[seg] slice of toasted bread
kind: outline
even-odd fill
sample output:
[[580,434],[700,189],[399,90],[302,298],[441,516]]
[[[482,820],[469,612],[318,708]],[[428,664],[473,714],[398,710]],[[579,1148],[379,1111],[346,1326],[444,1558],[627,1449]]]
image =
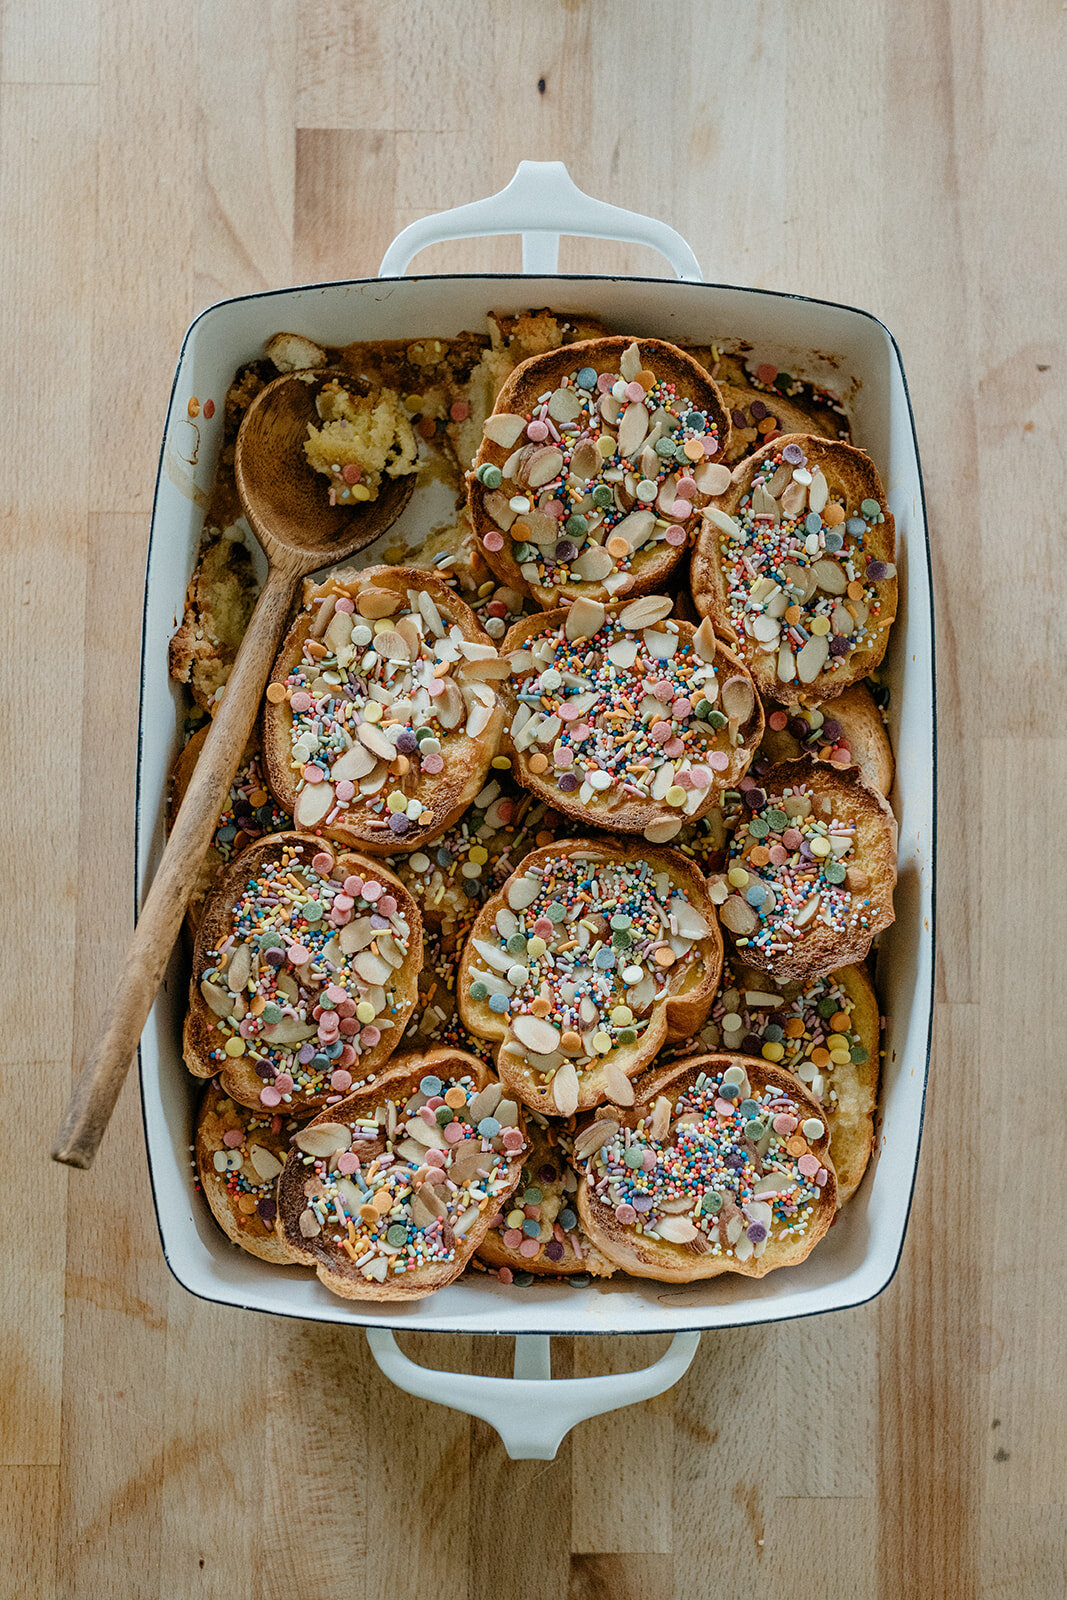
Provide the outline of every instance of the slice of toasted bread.
[[749,672],[719,640],[706,620],[698,627],[671,617],[671,598],[651,595],[607,605],[582,598],[568,608],[522,619],[508,632],[502,650],[512,669],[504,688],[510,718],[505,740],[521,783],[583,827],[642,834],[649,843],[670,842],[686,822],[705,817],[747,770],[763,731],[762,709]]
[[749,820],[739,820],[732,834],[725,873],[709,881],[721,920],[747,963],[783,982],[810,980],[864,959],[875,935],[894,921],[893,895],[896,879],[897,822],[885,798],[862,782],[855,768],[842,771],[808,756],[770,768],[761,784],[743,792],[742,801]]
[[[423,1298],[459,1276],[519,1181],[526,1144],[520,1107],[503,1097],[500,1084],[480,1060],[455,1049],[440,1049],[397,1057],[375,1084],[345,1098],[298,1132],[278,1184],[278,1236],[291,1260],[314,1266],[323,1285],[345,1299],[385,1301]],[[447,1129],[462,1129],[458,1141]]]
[[897,605],[894,524],[877,471],[867,455],[849,445],[805,435],[782,435],[736,467],[729,489],[712,500],[701,515],[691,566],[692,590],[699,610],[737,650],[751,670],[761,693],[786,705],[822,703],[868,675],[881,661]]
[[470,1032],[498,1043],[497,1070],[506,1088],[535,1109],[565,1117],[608,1099],[629,1103],[629,1081],[646,1067],[670,1033],[681,1038],[696,1030],[707,1015],[721,971],[722,939],[702,874],[675,851],[644,845],[638,862],[626,841],[606,838],[563,842],[531,853],[499,892],[482,908],[466,943],[458,977],[459,1013]]
[[871,1155],[880,1061],[880,1021],[878,1001],[865,966],[849,965],[808,983],[777,983],[727,951],[720,990],[708,1019],[697,1036],[661,1052],[659,1062],[719,1049],[767,1059],[798,1077],[820,1105],[830,1131],[832,1155],[837,1176],[839,1206],[851,1198],[861,1180]]
[[[195,936],[206,898],[229,860],[264,834],[292,830],[292,818],[279,807],[267,787],[262,768],[259,734],[257,728],[252,735],[230,789],[227,801],[220,814],[213,839],[204,857],[197,883],[187,909],[186,923],[190,933]],[[180,753],[173,770],[167,808],[166,825],[168,835],[183,799],[210,726],[206,724],[193,734]]]
[[277,1215],[276,1182],[289,1152],[290,1135],[301,1125],[296,1119],[267,1111],[255,1112],[237,1103],[213,1082],[205,1090],[197,1120],[194,1139],[194,1154],[201,1187],[213,1216],[229,1239],[250,1254],[276,1265],[291,1265],[291,1259],[274,1230]]
[[515,1271],[546,1277],[567,1277],[581,1273],[604,1278],[614,1274],[615,1265],[600,1254],[583,1233],[576,1212],[578,1177],[574,1163],[574,1132],[571,1118],[565,1125],[528,1110],[524,1124],[529,1142],[517,1191],[495,1217],[477,1252],[478,1261],[497,1270],[503,1281],[510,1282]]
[[888,797],[894,776],[894,759],[884,720],[867,684],[861,682],[853,685],[823,707],[792,706],[787,710],[769,701],[765,707],[767,722],[760,754],[772,763],[795,759],[806,752],[839,767],[857,766],[863,781]]
[[393,859],[392,865],[418,902],[425,921],[449,933],[466,932],[482,903],[504,883],[529,851],[577,832],[570,820],[509,780],[507,772],[493,770],[463,817],[439,838],[421,850]]
[[196,939],[183,1044],[186,1065],[199,1078],[218,1074],[224,1090],[243,1105],[308,1114],[348,1091],[353,1081],[372,1075],[395,1050],[415,1004],[422,957],[421,920],[417,906],[401,882],[380,862],[337,849],[311,836],[288,832],[261,840],[232,861],[206,903]]
[[188,586],[182,621],[170,640],[168,655],[170,677],[187,685],[196,704],[209,715],[225,686],[256,601],[258,589],[251,553],[241,540],[208,527],[202,541],[196,565]]
[[705,370],[679,349],[660,340],[613,338],[587,340],[528,360],[513,372],[498,395],[467,481],[473,529],[487,561],[503,582],[532,596],[544,610],[581,596],[602,601],[660,590],[688,548],[687,521],[693,509],[727,484],[720,458],[729,437],[729,419],[716,386]]
[[[654,1069],[638,1082],[636,1101],[588,1158],[578,1193],[579,1214],[590,1239],[602,1253],[632,1275],[671,1282],[689,1282],[731,1272],[759,1279],[774,1269],[802,1262],[830,1227],[836,1207],[836,1182],[825,1123],[818,1105],[794,1077],[766,1061],[728,1054],[709,1054]],[[641,1167],[634,1166],[635,1151],[645,1156]]]
[[309,592],[274,664],[263,710],[263,745],[268,781],[279,804],[292,812],[297,828],[382,854],[416,849],[439,836],[459,817],[482,788],[505,720],[497,683],[509,670],[469,609],[440,577],[418,568],[379,567],[335,573]]
[[[782,397],[738,386],[720,378],[715,378],[732,421],[730,443],[724,457],[727,464],[733,466],[782,434],[795,433],[831,438],[837,437],[816,424],[809,408]],[[760,426],[773,422],[773,427]]]

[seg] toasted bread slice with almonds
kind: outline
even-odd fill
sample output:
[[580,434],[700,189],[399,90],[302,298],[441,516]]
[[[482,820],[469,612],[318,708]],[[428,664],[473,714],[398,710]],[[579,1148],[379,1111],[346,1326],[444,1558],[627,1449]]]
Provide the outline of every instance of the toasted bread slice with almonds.
[[212,1214],[228,1239],[249,1253],[274,1265],[289,1265],[292,1261],[276,1233],[276,1182],[289,1152],[290,1137],[301,1125],[296,1119],[263,1110],[257,1112],[237,1103],[214,1083],[206,1088],[196,1123],[193,1152],[201,1186]]
[[582,1273],[598,1277],[610,1277],[616,1269],[584,1236],[575,1210],[578,1175],[575,1169],[573,1118],[563,1125],[528,1109],[524,1123],[529,1143],[518,1188],[496,1217],[477,1250],[478,1261],[495,1269],[503,1282],[511,1282],[514,1272],[526,1272],[545,1277],[568,1277]]
[[607,839],[563,842],[534,852],[480,912],[465,946],[458,979],[460,1014],[467,1029],[482,1038],[498,1042],[497,1069],[504,1086],[530,1106],[551,1115],[568,1116],[609,1099],[628,1104],[631,1080],[649,1064],[669,1034],[682,1038],[698,1028],[708,1013],[721,971],[722,939],[703,877],[695,867],[669,848],[643,846],[639,862],[627,841]]
[[[709,1054],[654,1069],[638,1082],[635,1105],[600,1127],[605,1139],[589,1156],[578,1194],[579,1215],[590,1239],[602,1253],[632,1275],[670,1282],[691,1282],[731,1272],[755,1278],[804,1260],[830,1227],[836,1207],[836,1182],[825,1122],[817,1104],[795,1078],[767,1061],[727,1054]],[[586,1140],[600,1139],[590,1128]]]
[[464,1268],[519,1181],[526,1144],[521,1111],[482,1062],[463,1052],[446,1048],[398,1056],[373,1086],[345,1098],[298,1132],[278,1184],[278,1234],[289,1259],[315,1267],[322,1284],[344,1299],[381,1301],[420,1299],[454,1280]]
[[849,1200],[861,1181],[873,1148],[873,1124],[880,1068],[880,1019],[878,1001],[865,966],[849,965],[808,983],[776,983],[765,974],[744,964],[728,949],[724,962],[722,984],[711,1013],[698,1035],[661,1053],[659,1063],[719,1049],[763,1058],[798,1077],[820,1105],[831,1134],[831,1151],[837,1176],[839,1206]]
[[[197,883],[187,909],[186,925],[194,937],[205,902],[227,862],[264,834],[292,830],[292,818],[279,807],[268,789],[262,767],[258,727],[251,737],[229,791],[228,799],[219,817],[214,836],[203,859]],[[169,835],[208,732],[208,723],[193,734],[180,753],[173,771],[167,809],[166,826]]]
[[310,1114],[374,1072],[395,1051],[415,1004],[422,957],[421,917],[413,899],[398,878],[381,863],[295,832],[262,839],[232,861],[207,901],[196,939],[183,1044],[186,1065],[199,1078],[218,1074],[224,1090],[243,1105]]
[[866,683],[856,683],[823,707],[780,707],[769,701],[765,708],[767,725],[759,755],[774,763],[794,759],[808,752],[838,767],[856,766],[863,781],[887,797],[891,791],[894,774],[894,759],[884,720]]
[[268,781],[279,804],[292,812],[296,826],[353,847],[384,854],[415,849],[439,836],[460,817],[482,787],[503,728],[504,714],[498,684],[509,670],[469,609],[442,579],[419,568],[372,567],[359,571],[338,572],[311,588],[274,664],[263,710],[263,746]]
[[507,634],[502,651],[512,670],[504,686],[510,716],[505,741],[522,783],[582,827],[641,834],[648,843],[668,843],[686,823],[704,817],[746,772],[763,732],[762,709],[749,672],[717,638],[707,620],[698,627],[671,617],[672,598],[651,595],[605,605],[581,598],[567,608],[520,620]]
[[699,610],[739,653],[752,672],[761,694],[785,705],[822,703],[868,675],[882,659],[897,605],[894,524],[877,471],[867,454],[849,445],[805,435],[782,435],[736,467],[730,487],[710,502],[701,515],[691,566],[692,590]]
[[725,873],[709,880],[710,891],[744,961],[782,982],[807,981],[865,959],[874,936],[894,921],[893,894],[896,881],[897,824],[886,798],[863,783],[855,769],[840,771],[809,756],[770,768],[761,784],[741,793],[745,814],[733,829]]
[[729,483],[720,459],[729,437],[729,420],[718,390],[706,371],[677,348],[657,339],[602,338],[573,344],[525,362],[506,381],[489,416],[467,485],[473,529],[485,558],[502,582],[531,595],[544,610],[581,596],[602,601],[660,590],[688,547],[687,523],[693,510]]

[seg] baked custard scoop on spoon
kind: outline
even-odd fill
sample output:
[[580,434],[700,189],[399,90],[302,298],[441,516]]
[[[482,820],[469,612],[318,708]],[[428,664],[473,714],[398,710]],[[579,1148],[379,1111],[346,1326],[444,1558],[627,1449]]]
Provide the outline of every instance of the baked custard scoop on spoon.
[[122,972],[71,1097],[52,1151],[54,1159],[85,1169],[92,1163],[163,975],[221,811],[250,734],[271,665],[300,581],[316,570],[345,559],[375,540],[396,521],[414,490],[414,477],[383,478],[376,499],[330,506],[322,481],[306,459],[308,428],[320,422],[315,400],[325,384],[341,378],[350,394],[363,392],[361,380],[329,367],[316,372],[285,374],[267,385],[249,406],[236,441],[235,478],[245,515],[268,561],[268,574],[241,645],[132,938]]

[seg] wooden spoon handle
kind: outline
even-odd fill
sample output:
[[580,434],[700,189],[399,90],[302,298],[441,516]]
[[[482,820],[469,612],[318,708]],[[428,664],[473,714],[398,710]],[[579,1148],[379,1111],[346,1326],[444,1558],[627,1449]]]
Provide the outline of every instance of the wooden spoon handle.
[[300,573],[284,562],[271,569],[252,616],[147,897],[142,908],[111,1001],[75,1085],[52,1150],[52,1159],[80,1168],[90,1167],[107,1125],[171,953],[206,852],[251,731],[269,670],[275,657]]

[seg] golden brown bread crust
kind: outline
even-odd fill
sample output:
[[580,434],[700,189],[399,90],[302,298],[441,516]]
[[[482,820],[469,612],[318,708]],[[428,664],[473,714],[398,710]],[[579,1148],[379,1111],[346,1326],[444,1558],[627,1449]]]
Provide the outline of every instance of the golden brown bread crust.
[[[371,567],[359,572],[337,572],[307,593],[305,606],[291,627],[272,670],[270,684],[289,689],[274,703],[269,685],[261,724],[267,779],[279,805],[292,812],[296,826],[353,847],[384,855],[418,849],[456,822],[482,787],[501,734],[504,717],[496,684],[507,669],[471,611],[436,573],[409,567]],[[293,695],[320,727],[323,706],[355,704],[358,724],[349,711],[344,724],[346,747],[339,757],[321,750],[303,769],[325,774],[320,781],[308,782],[292,761],[296,735],[308,737],[309,723],[294,726]],[[341,651],[349,681],[379,689],[386,707],[376,722],[364,716],[364,706],[384,703],[359,687],[349,703],[329,693],[336,685],[320,676],[323,670],[339,671],[337,651]],[[378,635],[388,656],[354,640],[353,627],[365,633],[387,619],[394,626]],[[426,755],[414,732],[427,726],[438,748]],[[409,803],[404,817],[392,806],[396,797]],[[429,682],[445,685],[431,696]],[[336,610],[338,599],[354,611]],[[315,665],[307,657],[323,650]],[[374,663],[361,675],[367,656]],[[330,731],[339,725],[331,711]]]
[[290,1134],[300,1125],[292,1118],[243,1108],[213,1082],[206,1088],[197,1119],[193,1149],[201,1187],[213,1216],[228,1239],[249,1253],[274,1265],[289,1266],[292,1261],[276,1234],[276,1180],[288,1155]]
[[[767,1061],[729,1054],[707,1054],[652,1070],[638,1081],[634,1107],[612,1115],[612,1122],[634,1131],[647,1118],[660,1118],[661,1135],[650,1144],[661,1152],[677,1142],[669,1136],[678,1100],[685,1094],[691,1106],[701,1073],[716,1085],[728,1070],[743,1072],[741,1095],[746,1083],[754,1099],[770,1091],[775,1106],[752,1119],[764,1122],[770,1144],[740,1134],[746,1120],[710,1109],[704,1119],[711,1148],[725,1154],[733,1137],[746,1155],[745,1167],[732,1169],[731,1179],[708,1184],[724,1200],[714,1230],[735,1227],[740,1236],[729,1244],[730,1251],[745,1250],[754,1221],[771,1234],[744,1259],[724,1251],[721,1239],[711,1242],[691,1219],[693,1204],[660,1215],[676,1218],[679,1233],[688,1220],[693,1242],[678,1242],[636,1233],[632,1223],[619,1220],[614,1205],[594,1188],[603,1173],[599,1151],[590,1156],[578,1192],[579,1213],[586,1232],[599,1250],[631,1275],[670,1282],[691,1282],[731,1272],[759,1279],[774,1269],[801,1263],[829,1229],[836,1209],[836,1183],[824,1121],[816,1103],[796,1079]],[[807,1226],[799,1233],[777,1232],[755,1196],[736,1204],[753,1174],[762,1174],[764,1155],[790,1173],[790,1181],[802,1182],[794,1163],[815,1161],[825,1178],[821,1187],[808,1179],[801,1192],[812,1191]],[[788,1135],[773,1135],[773,1115],[793,1119],[795,1129]],[[785,1148],[785,1138],[797,1139],[805,1154],[793,1156]],[[801,1130],[809,1117],[824,1131],[806,1137]],[[721,1154],[716,1165],[723,1171]]]
[[[476,473],[483,467],[505,468],[526,430],[518,428],[512,445],[503,445],[484,434],[467,481],[472,526],[484,557],[502,582],[532,596],[543,609],[554,609],[563,599],[584,596],[603,601],[625,594],[631,598],[661,588],[686,551],[688,539],[651,541],[651,524],[640,545],[614,559],[604,577],[586,577],[569,568],[565,583],[546,582],[543,575],[525,577],[515,553],[514,512],[507,509],[508,494],[481,484]],[[678,395],[707,418],[708,434],[715,433],[717,449],[700,463],[718,463],[729,438],[729,418],[718,391],[706,370],[676,347],[660,340],[613,337],[578,342],[533,358],[518,366],[499,391],[493,417],[532,418],[542,394],[556,389],[584,366],[601,372],[619,372],[625,354],[634,346],[639,354],[625,363],[675,385]],[[674,484],[676,461],[668,471],[660,459],[655,482]],[[531,502],[531,511],[523,513],[527,537],[539,508]],[[511,486],[511,497],[524,493],[523,484],[505,477],[504,490]],[[583,482],[597,484],[603,465],[602,458]],[[632,463],[640,459],[641,440],[626,459]],[[550,489],[541,486],[536,499],[546,500]],[[694,503],[705,503],[707,495],[695,492]],[[637,502],[628,493],[626,508],[629,512]],[[545,549],[551,531],[545,518]]]
[[[511,661],[512,675],[502,686],[509,714],[505,743],[521,783],[582,827],[641,834],[650,843],[668,843],[683,826],[709,814],[725,789],[735,787],[748,769],[763,732],[762,707],[747,669],[715,636],[708,623],[697,627],[669,616],[670,597],[648,596],[607,605],[582,600],[569,607],[520,620],[506,636],[501,653]],[[583,684],[555,683],[560,665]],[[548,645],[552,653],[536,660],[531,650]],[[554,674],[551,688],[541,682],[545,669]],[[518,695],[539,695],[536,709]],[[668,657],[665,653],[672,635],[678,642]],[[702,703],[708,707],[703,721],[696,713]],[[624,651],[616,665],[610,655]],[[560,708],[571,720],[561,723]],[[723,724],[715,729],[709,715]],[[575,728],[589,730],[576,738]]]
[[[524,1120],[528,1144],[518,1188],[484,1237],[476,1253],[479,1261],[493,1269],[504,1269],[504,1281],[511,1281],[510,1274],[515,1271],[556,1278],[584,1273],[598,1277],[610,1277],[616,1269],[584,1236],[575,1212],[578,1181],[573,1154],[573,1118],[562,1124],[530,1111]],[[531,1237],[522,1234],[521,1242],[514,1237],[521,1229],[510,1224],[512,1207],[524,1212],[526,1220],[539,1222],[539,1233]],[[526,1193],[540,1194],[540,1200],[526,1201]]]
[[[282,1104],[290,1114],[309,1114],[342,1092],[333,1080],[338,1071],[359,1079],[375,1072],[396,1049],[415,1004],[422,957],[421,918],[416,904],[399,879],[382,864],[299,833],[274,834],[245,850],[230,863],[205,905],[195,944],[183,1044],[185,1064],[196,1077],[218,1076],[227,1094],[240,1103],[257,1109]],[[216,954],[235,931],[234,913],[252,880],[282,884],[286,903],[265,916],[261,934],[249,923],[227,952],[227,963],[236,958],[238,945],[250,952],[248,979],[238,987],[239,1005],[225,1017],[209,1003],[209,997],[220,1007],[233,998],[224,972],[210,979],[220,965]],[[325,1061],[326,1033],[312,1012],[330,983],[347,993],[339,1006],[341,1053]],[[258,1023],[252,1034],[239,1035],[238,1026],[260,998],[282,1009],[279,1022]],[[334,899],[350,877],[380,886],[372,903],[355,890],[335,913],[341,923],[331,922]],[[389,926],[367,941],[368,919],[385,892],[397,907],[385,919]],[[314,900],[331,902],[326,915],[309,924],[293,907]],[[361,1021],[348,1012],[349,1002],[373,1004],[375,1016],[357,1028],[343,1025]],[[387,934],[394,940],[389,954],[400,957],[399,939],[408,945],[397,966],[374,953]],[[286,954],[275,969],[259,939],[278,933],[275,949]],[[347,927],[360,937],[351,955],[339,948]],[[295,968],[287,955],[290,949],[313,956]],[[225,1053],[226,1043],[240,1040],[246,1048],[236,1056]],[[303,1064],[297,1054],[306,1043],[315,1055]],[[276,918],[291,909],[290,921],[280,922]],[[363,973],[381,974],[377,984]],[[323,857],[323,872],[311,865]],[[326,870],[326,856],[335,864]]]
[[[335,1147],[358,1155],[361,1171],[347,1180],[349,1187],[338,1199],[355,1223],[365,1187],[379,1194],[378,1157],[393,1154],[393,1171],[405,1173],[392,1192],[408,1187],[407,1203],[398,1197],[388,1215],[412,1238],[430,1228],[432,1212],[420,1212],[418,1204],[430,1167],[405,1151],[412,1139],[390,1137],[387,1123],[380,1121],[378,1135],[363,1141],[353,1124],[391,1102],[400,1107],[394,1126],[399,1133],[404,1104],[414,1097],[426,1101],[418,1086],[429,1075],[441,1081],[442,1093],[465,1077],[479,1091],[500,1088],[492,1072],[474,1057],[448,1047],[397,1057],[375,1083],[323,1112],[299,1135],[279,1179],[277,1232],[288,1259],[313,1266],[324,1286],[344,1299],[383,1301],[412,1300],[424,1297],[457,1278],[484,1238],[500,1205],[513,1193],[521,1174],[525,1143],[515,1151],[484,1151],[473,1129],[465,1137],[460,1155],[441,1137],[446,1172],[455,1172],[481,1155],[497,1165],[498,1188],[479,1205],[478,1216],[458,1235],[452,1227],[463,1215],[450,1191],[445,1197],[447,1211],[444,1226],[451,1257],[414,1266],[402,1274],[387,1272],[379,1282],[355,1265],[361,1251],[346,1252],[331,1241],[342,1230],[331,1205],[325,1226],[317,1225],[305,1185],[317,1183],[321,1193],[326,1161],[307,1162],[299,1142],[315,1128],[335,1125],[347,1135]],[[494,1142],[499,1146],[505,1132],[516,1127],[524,1137],[521,1110],[513,1105],[514,1120],[505,1124]],[[369,1249],[385,1229],[375,1223]],[[374,1260],[389,1259],[377,1248]],[[458,1111],[458,1120],[466,1121],[466,1108]],[[496,1096],[498,1111],[507,1103]],[[477,1183],[476,1167],[470,1166],[471,1175]],[[461,1181],[460,1196],[469,1199]]]
[[[685,1037],[699,1029],[712,1003],[722,964],[722,939],[702,873],[675,850],[643,845],[639,863],[629,841],[606,838],[563,842],[531,853],[513,876],[482,908],[465,945],[457,982],[460,1016],[471,1033],[497,1043],[497,1072],[508,1090],[535,1109],[564,1117],[608,1099],[629,1099],[629,1081],[646,1067],[669,1036]],[[524,1045],[513,1029],[531,1034],[532,1006],[544,1007],[544,990],[568,981],[560,961],[560,946],[587,936],[588,962],[575,967],[578,983],[592,987],[594,981],[580,973],[602,972],[600,997],[582,1033],[568,1021],[550,1025],[559,1039],[558,1048],[542,1050],[530,1037]],[[477,942],[498,952],[498,960],[510,966],[516,958],[506,954],[495,923],[499,912],[517,921],[523,937],[543,938],[554,965],[543,964],[537,952],[524,956],[539,993],[532,1004],[520,999],[514,1014],[492,1011],[488,998],[476,998],[471,988],[487,970],[501,992],[521,996],[523,985],[511,990],[499,963],[495,969]],[[543,906],[553,904],[556,884],[567,902],[568,886],[587,878],[589,862],[630,869],[622,881],[637,884],[631,896],[620,890],[617,903],[633,905],[635,934],[608,926],[607,909],[616,888],[607,878],[608,901],[583,890],[589,910],[583,918],[556,921],[564,936],[536,934]],[[678,954],[670,949],[657,906],[677,896],[688,905],[694,936],[678,941]],[[647,1023],[639,1035],[624,1022],[609,1024],[611,1009],[626,1005],[627,995]],[[624,951],[632,947],[646,975],[639,984],[625,982],[620,965]],[[655,921],[663,965],[644,941],[641,930]],[[607,956],[609,942],[614,955],[610,968],[598,969],[593,950],[601,946]],[[661,901],[654,888],[654,874],[665,874],[666,893]],[[610,1048],[589,1045],[592,1034],[603,1034]],[[668,980],[657,989],[653,973],[666,971]],[[637,941],[632,946],[619,943],[624,935]]]
[[766,1049],[777,1066],[799,1078],[820,1105],[831,1135],[831,1151],[837,1176],[839,1206],[851,1198],[861,1180],[873,1149],[873,1124],[880,1068],[880,1016],[878,1002],[866,966],[849,965],[808,983],[779,983],[742,962],[728,949],[724,962],[722,985],[707,1022],[695,1038],[670,1046],[659,1058],[661,1063],[716,1049],[761,1057]]
[[[894,778],[894,758],[883,718],[866,683],[860,682],[853,685],[823,707],[780,707],[769,701],[766,706],[767,724],[760,753],[773,763],[796,759],[805,753],[812,753],[838,767],[856,766],[864,782],[888,798]],[[791,725],[793,720],[811,727],[810,717],[814,711],[825,720],[813,732],[817,737],[802,740]],[[789,725],[779,728],[773,727],[770,718],[780,719],[788,715]]]
[[[190,936],[195,937],[205,901],[228,860],[265,833],[292,830],[292,817],[280,810],[267,789],[262,769],[258,728],[253,731],[230,789],[228,800],[220,813],[214,837],[204,857],[197,883],[187,909],[186,924]],[[179,754],[173,771],[167,806],[166,827],[169,835],[210,727],[207,722],[193,734]],[[222,829],[234,829],[233,837],[219,838]]]
[[[808,435],[782,435],[735,467],[730,488],[712,500],[700,517],[691,566],[691,584],[697,607],[749,666],[761,694],[785,705],[823,703],[870,674],[883,657],[897,604],[894,527],[879,476],[869,456],[849,445]],[[789,565],[805,590],[811,584],[810,599],[792,602],[806,630],[818,602],[832,623],[831,633],[809,639],[807,658],[782,630],[791,620],[762,607],[784,607],[795,594],[761,571],[758,580],[770,586],[758,612],[746,605],[744,628],[739,622],[741,597],[750,597],[756,578],[739,567],[740,589],[732,598],[726,551],[744,552],[751,565],[757,544],[737,518],[754,494],[754,481],[765,463],[773,464],[785,450],[802,454],[805,462],[794,467],[786,458],[768,480],[772,492],[758,503],[780,518],[779,527],[799,525],[799,534],[773,568],[780,576]],[[817,485],[799,483],[792,474],[821,472],[830,498],[823,509],[839,519],[829,527],[824,516],[820,538],[843,539],[845,546],[806,552],[804,524],[809,494]],[[861,555],[853,581],[841,562],[858,548],[846,527],[853,522],[866,528],[857,538]],[[826,641],[851,640],[853,634],[859,642],[845,654],[826,654]],[[878,503],[883,520],[868,521],[861,514],[861,505]],[[775,623],[778,631],[762,642],[747,631],[758,624],[770,634]],[[868,561],[889,575],[867,579]],[[804,496],[798,510],[790,495]],[[768,492],[756,483],[757,497]],[[858,592],[846,593],[849,580]]]
[[[863,783],[854,767],[842,771],[808,756],[770,768],[757,788],[743,796],[749,820],[740,819],[733,832],[724,876],[710,879],[711,893],[742,960],[782,982],[810,980],[866,958],[874,936],[894,921],[893,894],[896,881],[897,823],[886,798]],[[850,846],[837,854],[817,846],[815,856],[800,858],[801,845],[828,835],[832,820],[852,830]],[[746,898],[760,886],[773,897],[764,911]],[[787,859],[779,864],[761,859],[773,848],[781,849]],[[748,872],[747,883],[735,885],[728,880],[731,871]],[[837,880],[837,867],[844,868],[843,882]],[[788,925],[781,925],[790,907]]]

